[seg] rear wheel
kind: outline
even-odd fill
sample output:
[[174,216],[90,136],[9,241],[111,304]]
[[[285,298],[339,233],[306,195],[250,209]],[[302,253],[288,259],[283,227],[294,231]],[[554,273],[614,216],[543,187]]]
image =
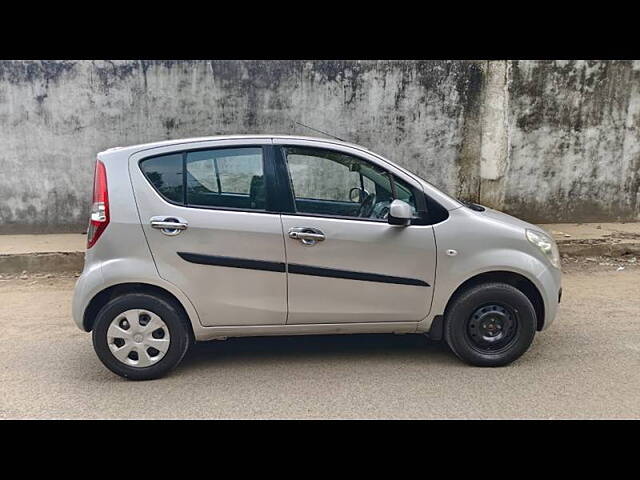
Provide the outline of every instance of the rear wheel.
[[140,293],[124,294],[110,301],[98,312],[92,335],[94,348],[99,358],[108,369],[121,376],[135,380],[158,379],[180,363],[189,346],[189,332],[181,311],[172,303],[164,299],[150,294]]
[[464,361],[475,366],[494,367],[507,365],[521,356],[529,347],[534,337],[536,329],[536,314],[533,306],[525,294],[511,285],[500,283],[488,283],[476,286],[462,292],[454,298],[445,315],[445,339],[455,354]]

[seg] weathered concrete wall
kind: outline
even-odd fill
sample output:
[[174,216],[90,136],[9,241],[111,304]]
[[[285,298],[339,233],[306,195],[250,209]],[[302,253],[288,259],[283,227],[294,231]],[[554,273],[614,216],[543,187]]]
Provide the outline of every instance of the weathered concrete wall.
[[640,61],[556,61],[552,62],[513,62],[508,83],[508,117],[507,124],[509,143],[503,207],[508,211],[535,221],[569,221],[640,220]]
[[640,95],[639,63],[634,62],[327,61],[0,61],[0,233],[82,231],[86,227],[95,153],[106,148],[163,139],[230,133],[281,133],[315,135],[293,123],[299,121],[364,145],[409,168],[454,195],[479,201],[535,221],[634,219],[639,218],[640,156],[639,134]]

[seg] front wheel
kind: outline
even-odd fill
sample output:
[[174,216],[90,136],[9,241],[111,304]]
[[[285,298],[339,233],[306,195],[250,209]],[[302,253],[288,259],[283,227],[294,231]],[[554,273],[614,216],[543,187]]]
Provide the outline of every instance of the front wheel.
[[120,376],[134,380],[145,380],[158,378],[164,375],[181,361],[189,346],[190,340],[188,328],[181,312],[174,304],[160,297],[145,293],[133,293],[120,296],[109,301],[98,313],[92,335],[94,348],[99,358],[108,369]]
[[504,366],[514,361],[527,351],[534,337],[536,329],[536,314],[533,306],[525,294],[511,285],[496,282],[478,285],[462,292],[454,298],[445,315],[445,339],[455,354],[464,361],[475,366],[490,367]]

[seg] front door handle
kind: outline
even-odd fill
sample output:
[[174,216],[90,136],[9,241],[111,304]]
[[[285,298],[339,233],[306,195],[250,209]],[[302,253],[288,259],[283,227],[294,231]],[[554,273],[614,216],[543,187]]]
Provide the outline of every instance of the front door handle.
[[155,216],[150,219],[150,224],[152,228],[159,229],[164,234],[169,236],[173,236],[177,235],[188,227],[188,222],[184,219],[177,217],[159,216]]
[[308,227],[294,227],[288,230],[288,236],[293,239],[300,240],[304,245],[309,246],[315,245],[318,241],[324,241],[326,237],[323,232],[317,229]]

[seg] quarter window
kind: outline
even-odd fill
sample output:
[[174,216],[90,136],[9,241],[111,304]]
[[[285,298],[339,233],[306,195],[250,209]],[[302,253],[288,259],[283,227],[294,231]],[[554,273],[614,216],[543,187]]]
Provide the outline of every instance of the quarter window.
[[413,187],[393,176],[393,185],[389,173],[373,164],[354,156],[335,151],[304,147],[284,147],[295,200],[295,209],[299,213],[322,214],[326,215],[365,218],[375,220],[386,220],[390,203],[395,197],[409,203],[417,211]]
[[172,202],[183,203],[183,182],[182,153],[154,157],[143,160],[140,165],[141,170],[145,176],[161,195]]

